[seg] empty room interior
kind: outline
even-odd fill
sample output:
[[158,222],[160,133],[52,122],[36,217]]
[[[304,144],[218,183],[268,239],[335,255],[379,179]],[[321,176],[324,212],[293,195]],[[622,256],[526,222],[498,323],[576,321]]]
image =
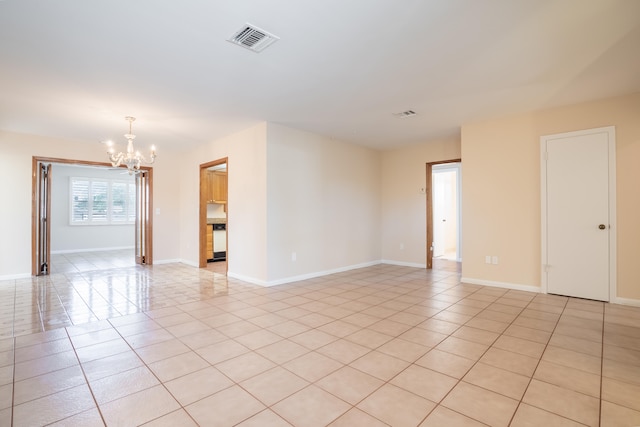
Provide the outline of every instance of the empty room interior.
[[0,0],[0,370],[0,426],[490,426],[640,426],[640,60],[640,2],[623,0],[421,1],[165,1]]

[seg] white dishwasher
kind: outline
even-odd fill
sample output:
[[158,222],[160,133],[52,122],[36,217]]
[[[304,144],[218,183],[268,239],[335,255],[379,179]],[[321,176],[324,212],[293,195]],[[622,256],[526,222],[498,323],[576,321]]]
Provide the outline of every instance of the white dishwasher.
[[226,260],[226,238],[227,240],[226,231],[226,223],[212,223],[213,229],[213,261],[221,261]]

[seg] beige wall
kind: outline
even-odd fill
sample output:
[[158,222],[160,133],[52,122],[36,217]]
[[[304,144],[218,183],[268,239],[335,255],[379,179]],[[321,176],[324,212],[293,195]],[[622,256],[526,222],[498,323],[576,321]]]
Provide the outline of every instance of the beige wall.
[[[382,212],[381,225],[378,235],[381,240],[382,250],[382,259],[386,262],[407,265],[426,267],[426,194],[420,194],[420,188],[426,187],[426,163],[461,158],[459,139],[447,139],[424,143],[382,153],[381,184],[381,194]],[[463,159],[463,178],[466,166]],[[405,249],[400,249],[402,244]]]
[[[270,123],[268,127],[267,170],[268,282],[274,283],[294,277],[306,277],[360,265],[379,262],[380,258],[380,153],[367,148],[334,140],[326,137]],[[296,261],[291,259],[295,251]]]
[[208,143],[187,152],[183,155],[180,167],[180,252],[182,261],[197,267],[199,258],[199,165],[226,157],[228,158],[228,210],[227,214],[228,256],[228,276],[258,282],[266,281],[267,277],[266,238],[267,234],[266,217],[266,123],[261,123],[248,129]]
[[[31,272],[31,193],[32,181],[31,176],[33,156],[106,162],[108,157],[103,147],[94,142],[79,142],[0,131],[0,183],[0,201],[0,240],[0,277],[14,277],[29,276]],[[177,228],[178,208],[175,202],[178,191],[177,180],[171,162],[176,153],[158,150],[158,158],[154,167],[154,208],[160,209],[160,215],[153,215],[153,240],[154,262],[178,258],[178,250],[179,232]]]
[[[540,136],[559,133],[615,125],[617,154],[617,280],[618,298],[640,299],[640,271],[637,267],[637,259],[640,254],[640,192],[637,187],[640,182],[640,93],[628,96],[613,98],[465,125],[462,130],[463,186],[463,277],[478,282],[511,284],[538,288],[541,282],[540,167]],[[484,255],[498,255],[499,265],[484,264]]]

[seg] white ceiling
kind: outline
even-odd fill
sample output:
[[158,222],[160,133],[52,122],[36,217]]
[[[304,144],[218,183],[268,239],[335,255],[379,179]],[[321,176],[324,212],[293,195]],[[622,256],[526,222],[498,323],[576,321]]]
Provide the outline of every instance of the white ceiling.
[[[135,116],[136,143],[185,148],[224,136],[262,121],[270,121],[375,148],[385,149],[459,134],[463,122],[640,91],[640,0],[183,0],[0,0],[0,129],[92,142],[113,138],[122,145],[127,127],[124,116]],[[281,37],[279,41],[258,54],[225,41],[247,22]],[[411,109],[418,115],[400,120],[392,114]]]

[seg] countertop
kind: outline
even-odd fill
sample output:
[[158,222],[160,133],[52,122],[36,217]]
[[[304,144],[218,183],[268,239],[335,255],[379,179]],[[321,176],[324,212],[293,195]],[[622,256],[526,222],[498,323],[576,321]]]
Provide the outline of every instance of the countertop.
[[207,218],[207,224],[226,224],[227,221],[226,218]]

